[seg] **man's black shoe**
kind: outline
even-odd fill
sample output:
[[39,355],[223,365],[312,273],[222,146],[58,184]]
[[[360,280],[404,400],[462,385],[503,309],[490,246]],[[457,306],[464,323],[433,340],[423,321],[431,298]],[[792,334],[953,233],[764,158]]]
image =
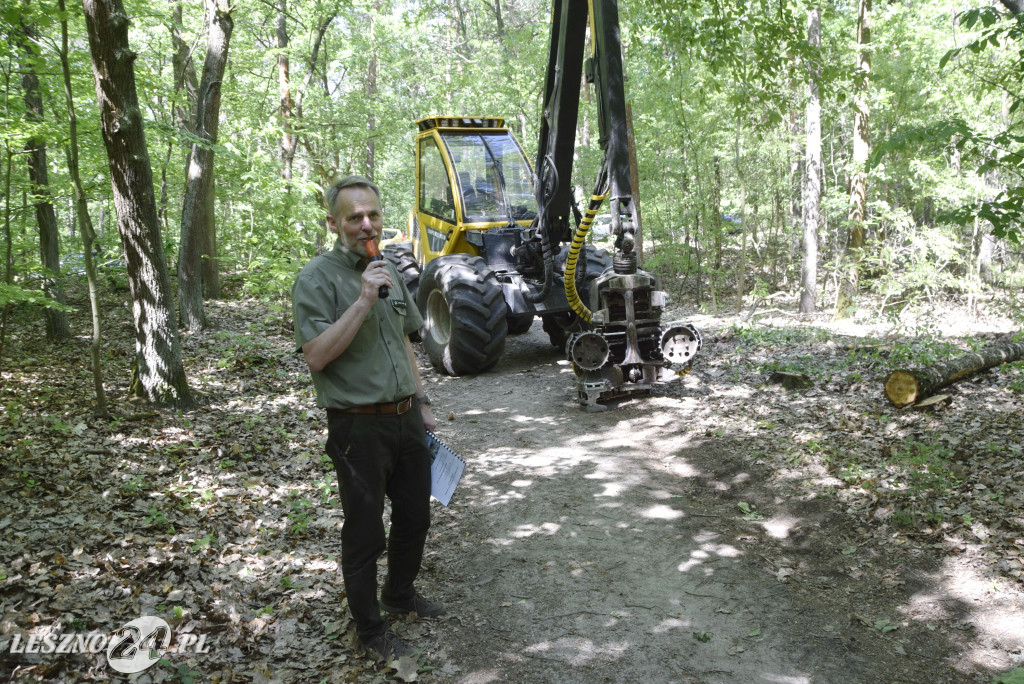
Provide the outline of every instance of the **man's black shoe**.
[[389,629],[382,634],[363,641],[363,645],[370,654],[381,658],[386,661],[400,658],[404,656],[410,656],[415,654],[415,650],[408,644]]
[[446,611],[442,603],[436,602],[432,602],[427,599],[416,593],[410,602],[401,605],[395,604],[390,604],[382,598],[380,603],[381,607],[385,612],[395,614],[401,614],[416,613],[419,617],[426,618],[436,617],[444,615]]

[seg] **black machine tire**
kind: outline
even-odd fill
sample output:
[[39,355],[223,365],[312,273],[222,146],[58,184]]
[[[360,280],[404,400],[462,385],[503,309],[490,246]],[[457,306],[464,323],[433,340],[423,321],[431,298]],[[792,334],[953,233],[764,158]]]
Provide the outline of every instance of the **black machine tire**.
[[420,281],[420,267],[413,253],[411,243],[400,243],[386,246],[383,251],[383,256],[394,265],[409,291],[413,301],[416,302],[416,296]]
[[484,372],[495,365],[503,353],[508,330],[506,319],[507,310],[501,287],[494,273],[481,258],[463,254],[453,254],[436,258],[423,270],[416,303],[424,314],[423,345],[432,364],[437,369],[454,376]]
[[[590,308],[591,304],[589,294],[590,284],[612,266],[612,258],[606,250],[599,249],[591,245],[584,245],[584,256],[586,260],[586,273],[582,282],[577,284],[581,300]],[[568,329],[580,319],[573,313],[543,315],[543,323],[544,331],[548,333],[550,343],[557,348],[564,349],[568,336]],[[568,246],[563,246],[557,257],[558,268],[563,271],[569,250]]]
[[508,335],[522,335],[529,331],[534,321],[535,315],[530,313],[528,314],[508,314],[507,319]]
[[[584,254],[587,267],[585,277],[579,288],[580,297],[589,309],[592,305],[589,294],[590,285],[609,268],[613,265],[613,258],[606,250],[597,248],[592,245],[584,245]],[[560,263],[563,269],[568,253],[568,248],[565,248],[559,256]]]
[[565,346],[568,336],[567,328],[576,317],[570,313],[564,312],[557,314],[550,314],[542,316],[543,328],[548,335],[550,343],[555,347],[564,351]]

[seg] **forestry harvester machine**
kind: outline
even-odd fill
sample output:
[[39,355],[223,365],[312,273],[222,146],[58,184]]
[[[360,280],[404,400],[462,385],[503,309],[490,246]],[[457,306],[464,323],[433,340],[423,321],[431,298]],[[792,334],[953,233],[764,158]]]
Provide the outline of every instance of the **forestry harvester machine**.
[[[503,353],[506,335],[525,333],[539,315],[551,343],[565,351],[576,375],[579,401],[589,410],[602,410],[601,402],[650,389],[657,384],[675,379],[687,373],[703,343],[693,325],[660,321],[667,300],[656,276],[638,269],[636,209],[632,194],[617,0],[554,0],[553,21],[536,167],[532,167],[518,141],[499,117],[434,116],[416,121],[416,201],[408,222],[412,242],[388,247],[384,254],[397,266],[424,316],[423,343],[433,366],[451,375],[475,374],[491,368]],[[570,185],[583,72],[595,87],[603,161],[585,211],[579,210]],[[595,217],[605,200],[609,203],[615,255],[584,243]],[[584,60],[587,26],[591,29],[592,54]]]

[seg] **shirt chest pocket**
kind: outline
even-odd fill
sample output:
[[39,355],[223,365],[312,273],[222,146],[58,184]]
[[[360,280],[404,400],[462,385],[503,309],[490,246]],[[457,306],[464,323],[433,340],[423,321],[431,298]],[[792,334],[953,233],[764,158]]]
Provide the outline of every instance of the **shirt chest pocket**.
[[407,302],[402,298],[395,298],[388,298],[392,308],[398,315],[403,317],[407,315]]

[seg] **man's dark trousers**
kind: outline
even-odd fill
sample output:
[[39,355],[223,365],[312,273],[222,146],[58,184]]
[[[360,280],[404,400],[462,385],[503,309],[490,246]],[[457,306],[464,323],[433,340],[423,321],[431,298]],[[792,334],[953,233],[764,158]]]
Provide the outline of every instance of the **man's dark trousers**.
[[[419,570],[430,520],[429,498],[431,489],[430,458],[420,411],[415,405],[403,414],[366,415],[328,411],[329,425],[327,452],[335,466],[344,516],[342,531],[342,569],[349,604],[359,637],[365,641],[384,632],[386,628],[377,599],[376,561],[387,550],[388,572],[381,596],[389,605],[411,604],[414,597],[413,583]],[[391,530],[386,540],[383,519],[385,494],[391,502]]]

